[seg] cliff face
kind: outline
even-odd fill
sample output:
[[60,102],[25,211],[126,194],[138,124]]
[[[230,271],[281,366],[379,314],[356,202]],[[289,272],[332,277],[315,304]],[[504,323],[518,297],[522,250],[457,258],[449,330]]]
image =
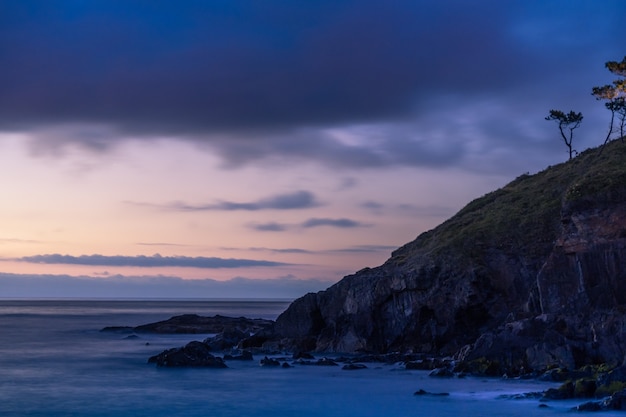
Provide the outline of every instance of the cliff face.
[[486,357],[510,367],[540,368],[555,364],[571,366],[589,362],[622,362],[626,351],[626,178],[626,146],[616,142],[600,150],[587,151],[572,161],[553,167],[534,175],[524,175],[502,188],[470,203],[455,216],[392,253],[391,258],[381,266],[356,272],[321,293],[307,295],[295,301],[276,321],[274,332],[286,343],[298,348],[325,351],[419,352],[440,355],[452,355],[468,360]]

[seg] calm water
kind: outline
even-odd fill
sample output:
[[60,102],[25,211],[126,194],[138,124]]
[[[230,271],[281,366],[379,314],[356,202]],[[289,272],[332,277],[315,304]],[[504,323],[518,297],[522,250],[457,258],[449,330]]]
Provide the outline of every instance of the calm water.
[[[494,379],[436,379],[428,377],[426,372],[402,370],[400,366],[369,365],[369,370],[345,371],[335,367],[297,367],[289,369],[261,369],[257,362],[229,362],[230,369],[162,369],[146,363],[147,358],[167,348],[180,346],[191,340],[202,340],[206,335],[142,335],[137,339],[128,339],[125,335],[99,332],[102,327],[114,325],[134,326],[165,319],[177,314],[223,315],[273,319],[286,308],[287,302],[233,301],[0,301],[0,416],[288,416],[507,416],[564,415],[574,402],[551,402],[548,409],[539,408],[536,400],[500,400],[499,395],[542,390],[552,385],[530,381],[509,381]],[[450,397],[433,397],[413,396],[413,392],[421,388],[431,392],[450,392]],[[604,417],[624,413],[602,413]]]

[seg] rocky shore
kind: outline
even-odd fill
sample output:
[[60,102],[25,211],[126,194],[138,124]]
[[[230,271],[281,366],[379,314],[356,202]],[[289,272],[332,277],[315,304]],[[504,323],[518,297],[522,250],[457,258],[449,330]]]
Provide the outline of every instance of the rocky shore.
[[[232,356],[262,354],[267,366],[294,366],[290,361],[271,357],[286,352],[340,355],[332,361],[356,368],[370,361],[403,363],[405,368],[430,370],[433,377],[456,377],[468,374],[511,378],[542,378],[562,383],[561,387],[540,394],[543,399],[578,398],[590,399],[579,410],[626,409],[626,279],[626,145],[614,141],[602,149],[589,150],[570,161],[531,175],[523,175],[504,187],[473,201],[449,220],[393,252],[390,259],[379,267],[367,268],[346,277],[326,290],[307,294],[292,303],[274,322],[241,321],[241,326],[199,325],[205,319],[189,316],[166,324],[141,326],[132,331],[152,331],[216,333],[213,337],[150,359],[161,366],[188,366],[177,358],[235,349]],[[221,317],[217,322],[232,320]]]
[[379,267],[367,268],[345,278],[324,291],[307,294],[295,301],[277,319],[270,338],[283,348],[324,352],[414,352],[439,357],[453,357],[455,361],[489,363],[489,373],[513,376],[542,372],[550,368],[578,369],[586,365],[606,364],[611,367],[623,366],[626,352],[626,145],[616,140],[602,149],[588,150],[573,160],[547,169],[535,175],[523,175],[504,187],[471,202],[457,214],[436,228],[423,234],[392,253],[391,258]]
[[[551,388],[543,392],[531,392],[513,396],[509,399],[536,399],[542,403],[567,399],[580,399],[582,403],[573,409],[579,411],[626,410],[626,366],[589,365],[573,370],[557,367],[540,370],[530,370],[522,374],[508,375],[500,363],[490,361],[484,358],[469,360],[464,360],[452,357],[434,357],[428,354],[391,352],[387,353],[327,353],[277,350],[277,341],[258,334],[272,332],[273,321],[220,316],[204,317],[189,314],[179,316],[160,322],[134,327],[106,327],[102,331],[126,333],[133,331],[176,334],[185,333],[197,334],[209,329],[216,334],[201,341],[193,341],[181,347],[171,348],[149,358],[147,362],[162,367],[195,367],[225,369],[231,361],[257,361],[260,367],[285,369],[306,366],[326,366],[348,371],[356,371],[385,364],[392,365],[397,369],[428,371],[432,378],[461,378],[472,376],[500,378],[537,379],[562,384],[556,388]],[[420,396],[447,396],[447,392],[429,392],[419,389],[413,395]]]

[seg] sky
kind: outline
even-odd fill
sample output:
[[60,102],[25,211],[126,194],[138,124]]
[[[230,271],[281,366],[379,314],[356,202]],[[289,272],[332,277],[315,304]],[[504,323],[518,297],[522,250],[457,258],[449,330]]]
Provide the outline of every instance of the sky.
[[583,124],[575,131],[573,147],[580,151],[603,144],[611,114],[590,94],[593,86],[608,84],[614,79],[603,63],[626,56],[626,3],[622,0],[413,0],[251,1],[247,0],[181,1],[107,0],[0,0],[0,297],[295,298],[307,292],[322,290],[348,274],[384,263],[393,250],[446,220],[471,200],[502,186],[523,173],[534,173],[569,158],[554,122],[544,120],[550,109],[583,112]]

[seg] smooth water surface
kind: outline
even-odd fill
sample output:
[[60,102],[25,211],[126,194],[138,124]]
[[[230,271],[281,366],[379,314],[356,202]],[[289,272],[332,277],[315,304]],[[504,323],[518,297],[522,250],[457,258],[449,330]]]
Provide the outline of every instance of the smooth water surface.
[[[543,390],[554,385],[532,381],[468,378],[464,379],[432,379],[425,371],[405,371],[401,365],[368,364],[368,370],[347,371],[334,367],[297,366],[287,369],[258,367],[258,357],[252,362],[228,361],[229,369],[165,369],[147,363],[147,358],[168,348],[182,346],[190,340],[203,340],[207,335],[159,335],[141,334],[130,338],[125,334],[98,331],[106,326],[134,326],[165,319],[178,314],[222,315],[274,319],[287,307],[287,302],[249,301],[0,301],[0,416],[300,416],[536,416],[562,415],[578,402],[550,402],[548,408],[540,408],[538,400],[519,400],[501,399],[501,395]],[[418,389],[434,392],[449,392],[449,396],[413,396]],[[602,413],[603,417],[622,413]]]

